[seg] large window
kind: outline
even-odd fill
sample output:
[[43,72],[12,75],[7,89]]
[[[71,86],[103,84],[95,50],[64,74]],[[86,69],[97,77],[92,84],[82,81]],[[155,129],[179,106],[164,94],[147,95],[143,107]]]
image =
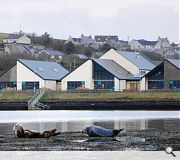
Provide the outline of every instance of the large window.
[[180,80],[170,80],[169,83],[169,89],[180,89]]
[[67,88],[70,89],[74,89],[82,87],[84,88],[85,86],[85,82],[83,81],[68,81],[67,84]]
[[35,89],[39,89],[39,82],[22,82],[22,90],[33,90],[35,87]]
[[17,83],[15,82],[0,82],[0,90],[5,89],[16,89]]
[[107,89],[114,90],[114,75],[113,75],[98,64],[94,62],[93,65],[93,71],[94,85],[94,89]]
[[164,68],[163,66],[159,68],[152,73],[150,73],[152,74],[148,76],[148,89],[164,89]]
[[127,81],[126,84],[126,88],[127,90],[136,91],[140,90],[140,82],[138,81]]

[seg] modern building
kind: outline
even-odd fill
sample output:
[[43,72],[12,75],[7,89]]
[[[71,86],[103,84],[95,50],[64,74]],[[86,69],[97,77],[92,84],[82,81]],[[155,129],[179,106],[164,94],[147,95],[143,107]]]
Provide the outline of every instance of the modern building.
[[18,59],[16,65],[15,65],[5,72],[0,75],[0,90],[4,89],[13,90],[31,90],[35,89],[44,88],[52,90],[56,90],[57,88],[57,84],[58,80],[65,76],[68,72],[68,71],[57,63],[53,62],[41,61]]
[[[110,59],[114,61],[125,69],[132,74],[135,78],[140,78],[141,80],[139,85],[138,83],[138,87],[140,84],[139,90],[145,90],[145,78],[143,78],[143,76],[154,68],[155,66],[152,62],[139,53],[137,52],[119,51],[117,51],[113,49],[111,49],[103,55],[100,59]],[[133,88],[137,88],[137,84],[132,83],[130,88],[133,90]],[[127,89],[129,89],[128,87]]]
[[159,90],[163,89],[167,90],[172,89],[180,89],[180,60],[176,59],[166,59],[152,70],[148,73],[145,76],[146,86],[146,90],[159,89]]
[[[62,85],[62,90],[75,89],[79,88],[90,89],[97,89],[97,90],[101,89],[113,91],[121,91],[126,90],[128,85],[131,83],[136,83],[141,79],[136,77],[135,77],[129,72],[125,69],[112,60],[104,59],[90,59],[84,62],[84,63],[74,70],[61,79]],[[138,90],[138,88],[135,89]]]

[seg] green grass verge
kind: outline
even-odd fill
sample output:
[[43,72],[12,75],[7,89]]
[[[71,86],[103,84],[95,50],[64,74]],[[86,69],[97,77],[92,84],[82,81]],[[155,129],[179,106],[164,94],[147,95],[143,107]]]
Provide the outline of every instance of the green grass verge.
[[31,93],[14,93],[8,92],[6,93],[0,93],[0,100],[17,101],[16,100],[18,101],[23,100],[27,100],[32,99],[30,98],[34,95]]
[[112,93],[47,93],[40,99],[43,100],[180,100],[180,93],[177,92],[169,93],[170,92],[166,93],[162,92],[158,93],[142,92],[126,93],[128,92],[114,92]]

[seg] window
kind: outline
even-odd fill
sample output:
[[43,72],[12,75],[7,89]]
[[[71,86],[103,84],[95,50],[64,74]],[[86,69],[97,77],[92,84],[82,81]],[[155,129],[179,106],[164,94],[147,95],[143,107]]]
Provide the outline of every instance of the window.
[[80,87],[86,88],[85,87],[85,82],[83,81],[68,81],[67,84],[67,88],[70,89],[76,89]]
[[180,80],[170,80],[169,83],[169,89],[180,89]]
[[15,81],[13,82],[0,82],[0,90],[3,89],[12,88],[13,89],[17,87],[17,83]]
[[39,89],[39,82],[22,82],[22,90],[33,90],[35,86],[35,89]]

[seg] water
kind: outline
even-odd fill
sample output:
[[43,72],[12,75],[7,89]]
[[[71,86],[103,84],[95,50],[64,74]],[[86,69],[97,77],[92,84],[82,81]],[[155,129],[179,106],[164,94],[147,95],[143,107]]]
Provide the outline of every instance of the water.
[[114,129],[118,129],[123,128],[126,130],[145,130],[152,129],[156,130],[175,131],[180,131],[180,116],[179,118],[180,112],[178,111],[4,111],[0,113],[0,134],[12,134],[13,130],[12,129],[15,122],[21,125],[26,129],[34,130],[39,131],[47,130],[55,128],[59,131],[64,132],[76,132],[81,131],[85,127],[89,125],[98,125],[107,128]]

